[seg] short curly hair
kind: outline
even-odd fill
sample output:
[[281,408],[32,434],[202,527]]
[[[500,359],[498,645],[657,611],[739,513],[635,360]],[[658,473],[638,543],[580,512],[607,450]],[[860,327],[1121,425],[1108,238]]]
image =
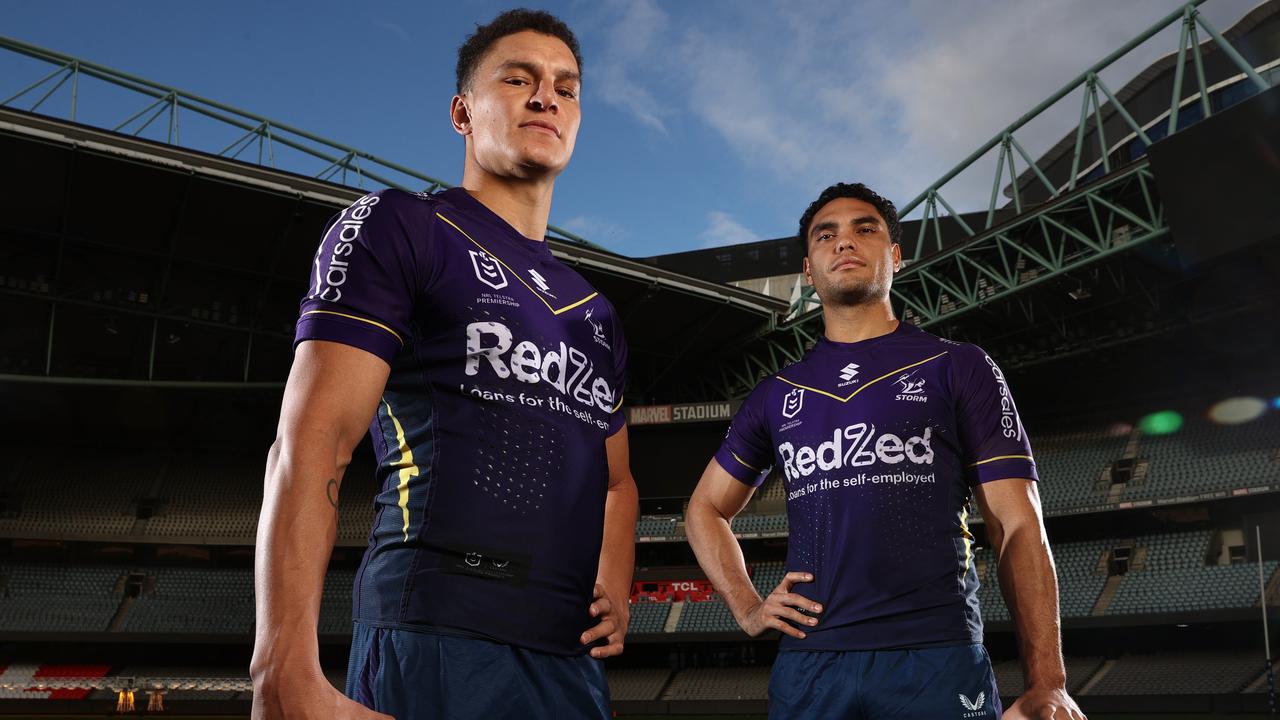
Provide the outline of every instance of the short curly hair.
[[557,17],[545,11],[517,8],[503,12],[486,25],[477,25],[476,31],[465,40],[458,50],[456,70],[456,86],[458,94],[462,94],[470,85],[475,70],[484,56],[496,41],[509,35],[524,31],[532,31],[558,38],[568,46],[581,72],[582,62],[579,43],[571,29]]
[[874,207],[886,224],[891,242],[899,244],[902,231],[895,205],[862,183],[838,183],[825,188],[817,199],[809,205],[800,218],[797,239],[803,256],[808,256],[808,236],[810,227],[816,214],[831,201],[840,198],[852,198],[866,202]]

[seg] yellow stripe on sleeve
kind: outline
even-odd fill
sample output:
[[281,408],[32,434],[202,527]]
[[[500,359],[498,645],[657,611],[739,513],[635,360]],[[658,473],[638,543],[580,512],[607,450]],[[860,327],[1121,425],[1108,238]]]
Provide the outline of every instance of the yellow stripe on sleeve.
[[1028,455],[1006,455],[1002,456],[997,456],[971,464],[969,467],[975,467],[996,461],[1012,459],[1022,459],[1030,461],[1034,463],[1033,457]]
[[376,321],[354,315],[328,310],[314,309],[303,312],[303,315],[318,314],[325,314],[338,316],[370,324],[383,330],[390,334],[403,346],[404,342],[400,335],[389,327]]

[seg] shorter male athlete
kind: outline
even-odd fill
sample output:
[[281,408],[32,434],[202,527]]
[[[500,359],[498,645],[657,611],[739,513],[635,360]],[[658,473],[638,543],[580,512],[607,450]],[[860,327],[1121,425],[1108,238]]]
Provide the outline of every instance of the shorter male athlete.
[[[804,273],[822,301],[825,334],[803,359],[761,382],[742,405],[720,450],[709,463],[687,508],[687,532],[699,561],[745,631],[753,637],[770,628],[784,633],[769,685],[771,718],[912,719],[999,718],[1000,700],[983,638],[971,536],[965,521],[970,498],[976,496],[998,561],[1001,587],[1018,629],[1027,690],[1003,718],[1084,719],[1067,692],[1060,646],[1056,576],[1043,528],[1031,449],[1003,373],[979,347],[944,340],[895,319],[888,297],[893,274],[901,267],[900,228],[894,205],[861,184],[838,184],[826,189],[801,217],[798,237],[805,250]],[[730,524],[774,465],[782,468],[790,526],[787,572],[781,584],[763,600],[754,590]]]

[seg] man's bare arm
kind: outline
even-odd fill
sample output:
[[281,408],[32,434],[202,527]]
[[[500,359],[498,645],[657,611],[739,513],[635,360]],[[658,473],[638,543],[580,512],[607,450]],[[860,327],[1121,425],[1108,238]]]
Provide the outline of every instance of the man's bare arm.
[[638,514],[638,491],[630,470],[628,432],[625,426],[606,440],[609,480],[605,509],[604,534],[599,561],[595,593],[590,611],[593,616],[600,619],[599,624],[585,633],[580,640],[587,645],[602,637],[607,637],[608,644],[591,650],[592,657],[601,658],[619,654],[623,651],[625,635],[629,622],[629,599],[634,569],[636,523]]
[[366,432],[390,372],[386,363],[368,352],[341,344],[314,340],[299,344],[284,394],[277,436],[268,457],[255,555],[256,635],[250,670],[255,686],[253,714],[255,718],[300,717],[386,718],[342,697],[323,676],[319,661],[317,626],[325,573],[336,536],[338,492],[353,450]]
[[816,625],[818,619],[805,616],[794,608],[803,608],[816,612],[821,610],[819,604],[790,591],[796,583],[812,581],[812,576],[805,573],[788,573],[778,587],[766,598],[761,598],[751,582],[740,545],[731,530],[731,520],[746,506],[755,489],[740,482],[727,472],[713,457],[705,470],[686,509],[686,533],[700,565],[726,603],[743,630],[753,637],[769,629],[775,629],[798,638],[805,638],[805,633],[783,620],[789,619],[803,626]]
[[1026,692],[1005,714],[1006,720],[1027,717],[1061,717],[1070,720],[1083,720],[1084,716],[1067,693],[1065,671],[1061,651],[1058,583],[1044,527],[1036,482],[1024,479],[1004,479],[978,485],[975,494],[985,522],[989,542],[996,552],[1001,591],[1015,623],[1024,673]]

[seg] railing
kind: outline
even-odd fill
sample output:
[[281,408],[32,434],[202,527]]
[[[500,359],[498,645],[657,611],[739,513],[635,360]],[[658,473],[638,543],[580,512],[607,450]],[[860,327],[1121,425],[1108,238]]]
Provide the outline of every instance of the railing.
[[[0,35],[0,50],[37,60],[51,70],[0,101],[0,106],[58,116],[48,110],[58,99],[68,99],[66,119],[85,122],[83,81],[99,81],[104,88],[118,92],[122,106],[141,108],[117,121],[108,117],[114,110],[101,95],[88,124],[118,132],[359,188],[378,186],[433,193],[451,184],[408,167],[284,123],[108,67]],[[599,247],[571,232],[549,224],[548,232],[558,239],[593,247]],[[193,116],[213,121],[212,126],[183,134],[183,119]]]

